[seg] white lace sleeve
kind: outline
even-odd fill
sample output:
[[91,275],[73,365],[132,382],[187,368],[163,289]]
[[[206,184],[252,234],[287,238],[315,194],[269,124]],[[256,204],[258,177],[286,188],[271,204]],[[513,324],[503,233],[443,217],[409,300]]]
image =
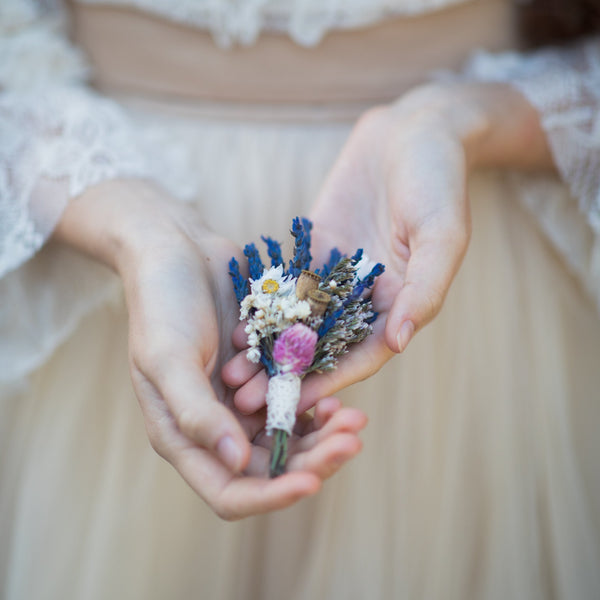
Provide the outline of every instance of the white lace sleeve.
[[[29,259],[42,245],[52,231],[69,199],[79,194],[87,187],[104,180],[121,176],[143,176],[147,173],[126,119],[114,103],[100,98],[85,88],[86,67],[79,52],[60,35],[64,24],[56,7],[46,6],[26,0],[3,0],[0,10],[0,145],[0,277]],[[36,194],[39,183],[46,179],[64,181],[64,193]]]
[[[52,231],[68,201],[90,185],[119,176],[144,176],[146,171],[127,118],[117,105],[96,95],[85,86],[87,68],[82,56],[63,36],[65,15],[55,0],[0,0],[0,382],[16,383],[46,360],[61,341],[72,332],[81,318],[94,307],[119,293],[118,280],[110,271],[70,249],[50,244],[38,251]],[[4,384],[0,389],[1,397],[8,389]]]
[[600,233],[600,37],[596,37],[566,49],[548,49],[527,55],[509,53],[496,56],[481,53],[475,56],[468,68],[468,73],[480,79],[509,82],[518,88],[538,111],[549,140],[557,168],[573,195],[578,201],[580,209],[596,232]]
[[548,178],[517,176],[520,195],[525,205],[534,213],[545,232],[594,297],[600,309],[600,36],[585,39],[570,47],[544,49],[527,55],[513,52],[496,55],[481,53],[476,54],[465,69],[468,78],[485,81],[508,82],[515,86],[538,111],[551,148],[557,169],[569,192],[559,190]]

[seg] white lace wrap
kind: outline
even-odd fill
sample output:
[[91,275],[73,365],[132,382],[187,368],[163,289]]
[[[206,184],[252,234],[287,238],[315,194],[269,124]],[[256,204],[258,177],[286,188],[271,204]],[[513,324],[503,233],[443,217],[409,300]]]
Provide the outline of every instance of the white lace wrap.
[[268,435],[271,435],[274,429],[284,430],[291,435],[296,419],[296,410],[300,397],[301,379],[296,375],[290,373],[275,375],[269,379],[266,400],[268,409],[267,416],[266,430]]
[[[593,37],[567,48],[546,49],[529,54],[510,52],[497,55],[482,53],[475,55],[465,71],[467,77],[485,81],[508,82],[517,88],[539,112],[541,123],[547,134],[556,166],[563,181],[567,184],[570,195],[550,182],[546,177],[515,175],[515,186],[527,207],[533,212],[547,235],[588,289],[600,308],[600,37]],[[569,208],[576,204],[578,213]]]

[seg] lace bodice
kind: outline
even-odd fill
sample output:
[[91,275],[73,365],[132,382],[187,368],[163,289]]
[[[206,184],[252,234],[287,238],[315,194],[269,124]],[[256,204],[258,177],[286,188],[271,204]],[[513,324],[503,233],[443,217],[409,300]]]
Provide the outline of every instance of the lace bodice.
[[344,29],[369,25],[394,16],[419,14],[469,0],[287,0],[283,3],[279,0],[179,0],[175,2],[168,0],[81,0],[89,4],[110,4],[136,7],[169,19],[210,30],[218,44],[225,46],[236,44],[247,45],[253,43],[263,29],[287,33],[298,44],[312,46],[319,42],[327,31],[335,29]]

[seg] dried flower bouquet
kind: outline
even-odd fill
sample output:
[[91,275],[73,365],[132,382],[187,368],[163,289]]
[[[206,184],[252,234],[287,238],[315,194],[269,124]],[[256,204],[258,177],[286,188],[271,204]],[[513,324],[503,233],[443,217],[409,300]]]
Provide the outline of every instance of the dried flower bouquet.
[[372,263],[360,249],[351,257],[344,256],[335,248],[331,251],[329,261],[321,268],[311,272],[310,248],[312,223],[308,219],[295,217],[291,232],[295,239],[294,254],[286,271],[280,244],[272,239],[263,236],[272,265],[268,269],[263,265],[259,252],[254,244],[245,245],[244,253],[248,260],[249,279],[245,279],[240,272],[239,263],[232,257],[229,266],[235,292],[240,308],[240,320],[247,320],[245,331],[248,335],[247,357],[250,361],[263,364],[269,377],[267,396],[267,433],[274,436],[270,465],[270,476],[275,477],[285,472],[288,441],[296,420],[296,410],[300,396],[301,379],[310,372],[323,372],[335,369],[338,359],[349,350],[350,346],[363,340],[372,332],[372,324],[377,317],[370,298],[370,291],[376,279],[385,269],[381,263]]

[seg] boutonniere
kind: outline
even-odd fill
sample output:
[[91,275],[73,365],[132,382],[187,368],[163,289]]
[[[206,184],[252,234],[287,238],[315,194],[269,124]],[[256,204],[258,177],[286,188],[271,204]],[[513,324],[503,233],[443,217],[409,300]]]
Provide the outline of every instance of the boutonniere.
[[262,237],[270,259],[270,267],[265,267],[254,243],[245,246],[244,253],[248,260],[248,280],[241,275],[239,263],[232,257],[229,267],[237,300],[240,306],[240,319],[247,322],[245,329],[248,337],[247,359],[253,362],[263,364],[269,377],[267,396],[267,434],[274,436],[270,465],[270,476],[275,477],[285,472],[288,441],[294,427],[302,378],[309,373],[330,371],[336,368],[338,359],[348,351],[350,346],[363,340],[372,332],[377,313],[373,309],[370,293],[376,279],[384,270],[383,264],[371,262],[361,249],[349,258],[333,248],[327,263],[318,269],[311,270],[310,235],[312,224],[308,219],[296,217],[293,222],[291,233],[295,240],[293,257],[286,268],[279,243],[268,237]]

